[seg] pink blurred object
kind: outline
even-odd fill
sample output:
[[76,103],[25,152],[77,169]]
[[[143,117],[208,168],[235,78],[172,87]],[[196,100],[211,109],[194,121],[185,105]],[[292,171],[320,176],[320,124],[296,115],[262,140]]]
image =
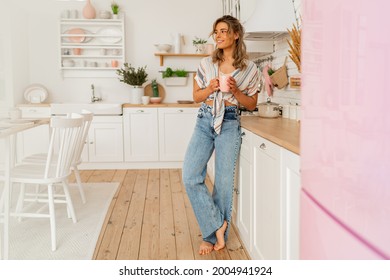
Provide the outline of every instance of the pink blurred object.
[[268,73],[268,71],[270,67],[267,64],[263,69],[263,71],[262,72],[265,79],[265,88],[269,97],[273,96],[273,87],[274,87],[271,79]]
[[[302,40],[302,107],[300,150],[301,160],[301,184],[302,188],[300,208],[301,225],[300,230],[300,259],[390,259],[390,191],[389,180],[390,160],[389,137],[390,119],[387,109],[389,98],[388,86],[390,73],[390,61],[389,56],[390,36],[384,35],[382,27],[390,25],[390,18],[388,14],[390,3],[383,0],[362,1],[346,0],[310,1],[302,2],[303,33]],[[370,93],[375,93],[374,99]]]

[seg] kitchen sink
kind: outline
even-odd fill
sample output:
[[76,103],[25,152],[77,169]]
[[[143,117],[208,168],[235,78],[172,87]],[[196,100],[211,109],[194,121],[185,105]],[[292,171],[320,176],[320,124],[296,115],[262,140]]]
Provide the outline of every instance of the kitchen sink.
[[97,102],[93,103],[51,103],[51,115],[64,115],[72,112],[76,113],[80,113],[83,109],[87,110],[91,112],[95,115],[122,115],[122,103],[112,103]]

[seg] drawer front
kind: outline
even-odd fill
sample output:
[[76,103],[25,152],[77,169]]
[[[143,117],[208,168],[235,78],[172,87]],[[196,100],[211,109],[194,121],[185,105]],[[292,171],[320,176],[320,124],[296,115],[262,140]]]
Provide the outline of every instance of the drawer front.
[[50,107],[19,107],[19,108],[22,112],[22,117],[25,118],[49,118],[51,115],[51,111]]
[[254,135],[253,140],[253,147],[254,145],[255,149],[259,149],[263,152],[267,154],[271,157],[274,158],[278,158],[280,155],[280,146],[276,145],[276,144],[261,137],[256,135]]

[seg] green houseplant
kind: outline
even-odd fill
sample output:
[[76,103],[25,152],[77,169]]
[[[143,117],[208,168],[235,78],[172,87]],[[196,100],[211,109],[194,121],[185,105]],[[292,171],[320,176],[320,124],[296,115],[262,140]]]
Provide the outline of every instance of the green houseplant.
[[169,67],[164,71],[162,72],[162,76],[164,80],[166,86],[185,86],[187,83],[188,73],[189,72],[184,69],[179,69],[171,70],[173,69]]
[[195,37],[192,42],[193,42],[193,46],[197,47],[196,48],[196,53],[201,54],[203,54],[205,50],[205,44],[208,42],[206,41],[208,40],[197,37]]
[[146,70],[146,66],[142,67],[139,67],[136,69],[128,63],[124,63],[122,68],[116,70],[116,72],[119,77],[119,81],[129,85],[132,87],[131,99],[131,103],[136,104],[140,104],[141,102],[141,98],[144,94],[143,84],[147,81],[148,74],[147,74]]
[[113,13],[113,17],[114,19],[118,18],[119,9],[119,5],[115,2],[113,1],[111,5],[112,13]]

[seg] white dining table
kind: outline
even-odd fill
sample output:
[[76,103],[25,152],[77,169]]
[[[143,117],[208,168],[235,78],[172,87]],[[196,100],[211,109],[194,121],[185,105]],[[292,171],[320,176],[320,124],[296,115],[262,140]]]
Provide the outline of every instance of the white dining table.
[[7,260],[9,256],[9,229],[10,207],[10,198],[11,182],[10,180],[11,170],[15,163],[15,151],[16,147],[15,138],[17,133],[42,125],[50,123],[50,118],[38,119],[24,119],[22,118],[13,120],[9,119],[0,119],[0,139],[4,139],[4,178],[5,176],[3,191],[4,196],[3,223],[3,234],[1,250],[1,259]]

